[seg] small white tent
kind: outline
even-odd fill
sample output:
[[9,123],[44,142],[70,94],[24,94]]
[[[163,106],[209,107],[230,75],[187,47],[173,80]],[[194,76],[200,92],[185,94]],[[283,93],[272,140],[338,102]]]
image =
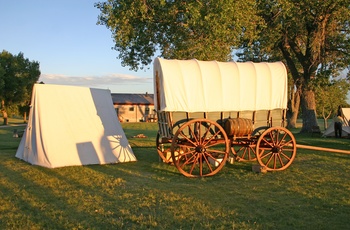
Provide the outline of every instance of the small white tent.
[[50,168],[78,165],[103,164],[136,161],[136,159],[116,115],[109,90],[85,88],[87,87],[66,86],[43,84],[35,84],[32,95],[31,108],[29,115],[28,123],[15,156],[34,165],[38,165]]
[[[349,124],[350,118],[350,108],[343,108],[341,109],[341,113],[343,120],[342,133],[342,137],[346,137],[350,135],[350,128]],[[323,137],[333,137],[335,136],[334,127],[334,122],[332,122],[324,132],[323,135]]]

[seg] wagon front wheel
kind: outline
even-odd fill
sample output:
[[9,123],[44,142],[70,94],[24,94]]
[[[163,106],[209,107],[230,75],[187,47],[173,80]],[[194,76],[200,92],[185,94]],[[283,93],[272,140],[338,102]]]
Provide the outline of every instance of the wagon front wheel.
[[215,175],[216,173],[220,171],[225,164],[230,150],[228,138],[223,128],[217,122],[204,119],[195,119],[187,122],[180,127],[175,134],[172,140],[171,151],[173,163],[182,174],[187,177],[202,177]]
[[296,155],[296,143],[295,139],[293,135],[290,131],[283,127],[271,127],[263,132],[259,138],[256,147],[257,159],[260,165],[266,167],[267,171],[278,171],[283,170],[289,167],[293,161]]

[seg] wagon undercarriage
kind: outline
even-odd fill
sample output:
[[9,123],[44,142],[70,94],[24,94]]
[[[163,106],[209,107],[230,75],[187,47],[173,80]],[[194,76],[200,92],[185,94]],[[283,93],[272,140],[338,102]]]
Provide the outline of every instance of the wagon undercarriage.
[[277,171],[286,169],[291,164],[295,157],[296,153],[296,142],[294,136],[286,129],[282,127],[264,127],[263,132],[256,132],[240,137],[235,136],[229,137],[223,127],[214,121],[206,119],[193,119],[183,124],[175,133],[172,138],[162,138],[158,134],[157,141],[157,147],[158,153],[164,162],[174,164],[181,173],[188,177],[197,177],[210,176],[214,175],[222,169],[228,159],[234,158],[239,161],[253,161],[257,160],[260,165],[266,168],[267,171]]

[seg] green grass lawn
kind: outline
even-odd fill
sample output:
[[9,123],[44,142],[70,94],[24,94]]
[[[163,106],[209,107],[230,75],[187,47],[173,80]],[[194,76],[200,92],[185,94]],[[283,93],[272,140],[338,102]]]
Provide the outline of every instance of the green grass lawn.
[[[288,169],[280,172],[269,172],[265,174],[252,173],[252,166],[255,162],[237,162],[233,165],[227,164],[219,173],[212,177],[192,179],[182,176],[175,167],[159,162],[155,144],[157,123],[123,123],[122,125],[138,161],[124,164],[80,166],[51,169],[31,165],[16,158],[15,154],[21,138],[12,138],[12,133],[15,126],[0,128],[0,229],[319,229],[350,229],[350,155],[327,152],[298,149],[297,157]],[[322,138],[305,134],[299,134],[294,131],[297,143],[341,149],[350,149],[350,139]],[[144,134],[148,138],[132,138],[138,134]]]

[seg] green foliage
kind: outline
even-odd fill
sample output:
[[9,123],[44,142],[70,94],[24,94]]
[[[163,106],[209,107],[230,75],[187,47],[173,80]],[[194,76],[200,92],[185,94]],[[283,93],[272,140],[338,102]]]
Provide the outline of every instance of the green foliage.
[[[19,127],[0,128],[0,192],[1,198],[0,217],[0,229],[214,229],[350,229],[348,215],[350,211],[350,203],[348,196],[350,187],[349,155],[299,149],[297,156],[291,167],[284,171],[272,173],[260,174],[253,173],[251,167],[255,162],[247,163],[237,162],[232,165],[227,164],[218,174],[212,177],[199,179],[189,179],[181,175],[174,166],[159,162],[155,146],[157,123],[122,123],[138,161],[130,163],[68,167],[50,169],[31,165],[14,157],[20,139],[12,137],[12,130]],[[297,143],[334,148],[349,149],[349,139],[316,138],[305,134],[296,134]],[[144,139],[130,139],[141,132],[148,137]]]
[[[312,126],[316,125],[316,116],[315,109],[316,105],[313,94],[315,78],[325,77],[327,79],[350,65],[350,42],[349,29],[350,9],[348,0],[334,0],[330,1],[308,0],[304,1],[286,0],[260,0],[256,2],[259,10],[259,16],[264,20],[264,26],[257,26],[258,35],[254,40],[246,40],[242,45],[242,52],[237,54],[241,60],[268,61],[275,60],[283,60],[287,66],[292,79],[290,87],[295,87],[296,90],[290,98],[289,104],[295,120],[300,104],[303,118],[303,132],[308,132]],[[326,71],[330,74],[317,74],[321,69],[322,73]]]
[[327,118],[331,115],[335,115],[338,108],[338,106],[344,107],[348,107],[348,103],[346,102],[347,98],[347,93],[350,87],[350,83],[345,79],[334,81],[329,82],[325,78],[319,77],[321,78],[314,80],[318,82],[314,82],[317,104],[317,114],[321,114],[323,118]]
[[315,75],[317,70],[321,64],[327,65],[327,69],[334,73],[349,66],[350,59],[349,22],[350,17],[349,0],[322,1],[314,0],[301,1],[285,0],[258,0],[259,15],[264,19],[264,26],[257,26],[259,33],[255,40],[248,40],[243,45],[243,51],[240,55],[241,59],[266,60],[284,59],[295,81],[306,86]]
[[141,66],[141,68],[151,63],[153,56],[159,52],[162,57],[176,59],[189,59],[194,58],[202,60],[211,60],[226,61],[232,59],[232,48],[239,46],[239,40],[243,37],[253,37],[255,32],[255,26],[259,24],[259,20],[255,13],[255,1],[251,0],[243,1],[226,0],[208,1],[204,0],[198,1],[193,0],[189,1],[158,1],[152,0],[142,1],[120,0],[109,0],[107,1],[94,4],[101,12],[98,23],[105,26],[111,30],[115,45],[114,49],[118,51],[122,64],[136,70]]
[[21,105],[28,103],[30,100],[33,84],[38,80],[40,76],[39,63],[35,61],[31,61],[27,58],[24,58],[23,52],[17,55],[13,55],[6,51],[2,51],[0,54],[0,101],[2,101],[2,106],[6,106]]

